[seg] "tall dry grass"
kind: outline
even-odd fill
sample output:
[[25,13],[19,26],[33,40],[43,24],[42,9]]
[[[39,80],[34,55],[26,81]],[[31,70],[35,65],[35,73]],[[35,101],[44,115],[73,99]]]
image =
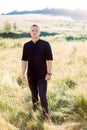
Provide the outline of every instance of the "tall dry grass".
[[[50,125],[44,122],[42,118],[42,111],[40,106],[39,105],[38,110],[35,114],[32,110],[31,95],[27,84],[22,84],[21,77],[21,60],[22,50],[23,44],[29,40],[31,39],[29,38],[22,38],[18,39],[14,38],[15,39],[9,38],[4,38],[0,37],[0,115],[2,112],[2,116],[7,128],[10,129],[14,130],[18,129],[25,130],[45,130],[58,129],[58,125],[63,124],[60,129],[64,130],[63,129],[66,124],[70,122],[80,122],[80,123],[84,128],[84,130],[86,130],[87,126],[87,70],[87,49],[86,39],[83,43],[83,41],[66,41],[65,37],[71,35],[75,35],[76,33],[78,38],[80,36],[80,32],[87,23],[84,25],[84,22],[79,21],[78,23],[72,20],[71,21],[63,19],[62,20],[58,18],[49,16],[50,17],[44,16],[40,17],[38,16],[36,21],[34,16],[26,17],[28,16],[27,15],[23,16],[11,16],[13,17],[7,16],[0,16],[2,18],[3,22],[10,19],[12,23],[14,20],[19,28],[18,30],[27,31],[28,27],[29,26],[33,23],[37,23],[42,26],[41,27],[43,32],[47,32],[50,34],[46,36],[41,36],[41,38],[50,42],[52,48],[54,60],[53,61],[52,73],[53,73],[51,81],[48,82],[48,98],[50,113],[52,121]],[[51,36],[50,31],[57,32],[57,35],[52,35]],[[0,22],[0,26],[2,26],[2,31],[3,29],[2,22],[1,24]],[[19,27],[20,20],[22,20],[21,24]],[[45,17],[46,22],[43,22],[43,21]],[[82,33],[86,33],[86,30],[85,32],[83,31]],[[30,18],[32,17],[32,21]],[[73,127],[72,124],[71,127]],[[52,19],[55,18],[54,20]]]

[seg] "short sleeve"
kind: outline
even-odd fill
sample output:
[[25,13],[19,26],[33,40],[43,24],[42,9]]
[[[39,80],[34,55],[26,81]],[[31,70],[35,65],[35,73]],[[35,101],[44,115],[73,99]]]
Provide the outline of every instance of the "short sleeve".
[[53,56],[51,47],[49,43],[47,43],[46,48],[46,60],[53,60]]
[[26,51],[26,46],[24,44],[23,48],[22,59],[21,60],[27,61],[28,60],[27,49]]

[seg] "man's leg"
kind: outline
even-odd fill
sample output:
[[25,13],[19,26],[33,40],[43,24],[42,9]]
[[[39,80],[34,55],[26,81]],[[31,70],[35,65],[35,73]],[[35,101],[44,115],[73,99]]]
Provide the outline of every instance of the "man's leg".
[[33,109],[35,112],[37,107],[38,101],[38,94],[37,85],[37,81],[33,79],[32,80],[29,76],[28,79],[28,81],[29,87],[31,91],[32,97]]
[[43,115],[46,120],[49,116],[48,108],[48,104],[46,95],[47,91],[47,81],[43,80],[39,80],[38,82],[38,86],[39,94],[40,98],[43,111]]

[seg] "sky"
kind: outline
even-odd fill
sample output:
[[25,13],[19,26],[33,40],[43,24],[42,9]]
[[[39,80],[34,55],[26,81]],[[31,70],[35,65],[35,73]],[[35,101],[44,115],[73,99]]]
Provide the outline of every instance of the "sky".
[[87,0],[0,0],[0,14],[2,13],[6,13],[10,12],[14,10],[22,11],[23,10],[34,10],[46,8],[56,8],[60,9],[61,8],[70,9],[74,9],[87,10]]

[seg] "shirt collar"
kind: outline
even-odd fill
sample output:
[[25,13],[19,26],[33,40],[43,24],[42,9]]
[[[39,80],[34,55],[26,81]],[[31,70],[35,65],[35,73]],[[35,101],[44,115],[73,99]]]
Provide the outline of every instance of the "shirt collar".
[[37,43],[34,43],[31,39],[31,41],[33,44],[37,44],[40,40],[39,38],[36,42]]

